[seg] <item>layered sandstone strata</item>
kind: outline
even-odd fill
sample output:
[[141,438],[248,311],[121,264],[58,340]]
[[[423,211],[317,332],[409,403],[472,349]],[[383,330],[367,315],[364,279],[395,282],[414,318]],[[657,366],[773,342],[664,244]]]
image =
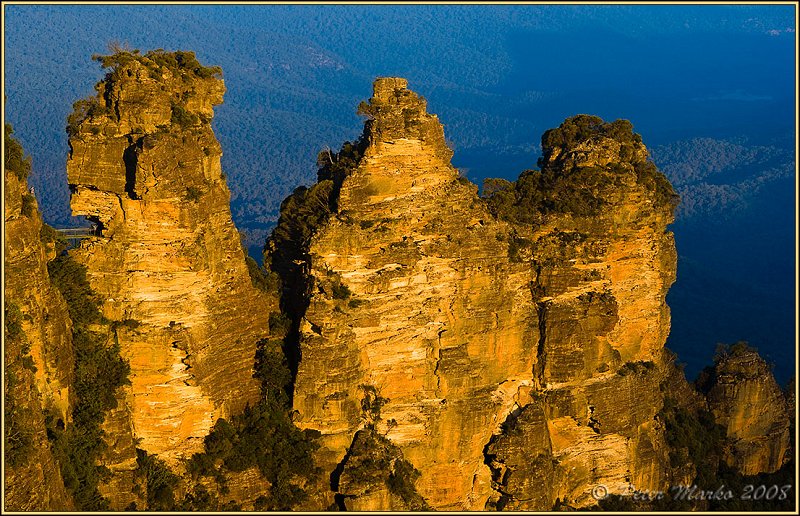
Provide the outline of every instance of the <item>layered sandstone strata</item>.
[[[70,421],[72,401],[70,394],[74,365],[70,321],[66,303],[57,288],[51,283],[47,267],[55,252],[53,243],[42,239],[42,219],[35,197],[28,187],[25,175],[28,169],[21,163],[11,163],[6,159],[5,167],[4,216],[5,333],[4,344],[5,361],[4,388],[6,407],[5,418],[6,441],[5,494],[6,509],[22,511],[51,511],[72,508],[72,502],[65,490],[59,467],[50,450],[45,427],[45,411],[63,424]],[[10,442],[25,442],[19,461],[9,462]],[[21,147],[11,136],[6,128],[6,156],[15,151],[22,157]]]
[[[230,216],[230,195],[220,163],[221,149],[210,126],[214,106],[221,103],[225,88],[217,70],[201,67],[191,54],[154,52],[143,56],[119,53],[111,71],[97,86],[98,96],[77,103],[71,122],[70,152],[67,167],[73,214],[86,216],[96,224],[96,235],[74,251],[77,260],[86,265],[90,286],[102,298],[102,313],[110,321],[123,356],[131,364],[130,386],[120,391],[119,414],[106,420],[107,435],[130,442],[121,448],[132,450],[135,445],[175,466],[180,459],[202,450],[204,437],[218,418],[227,417],[259,399],[259,385],[252,375],[256,342],[266,335],[270,300],[252,285],[239,236]],[[134,454],[126,453],[108,464],[120,479],[136,467]]]
[[[299,426],[321,430],[324,446],[319,458],[325,468],[345,470],[357,430],[374,425],[421,473],[415,488],[434,509],[480,509],[501,504],[523,509],[551,509],[557,502],[580,506],[591,505],[590,487],[603,482],[617,493],[663,486],[668,462],[662,429],[654,417],[663,404],[659,388],[666,371],[662,350],[669,327],[669,312],[663,299],[675,273],[674,242],[666,227],[672,221],[672,205],[657,198],[652,186],[639,181],[636,168],[648,155],[640,141],[624,143],[594,134],[561,148],[546,148],[543,172],[557,176],[581,175],[598,167],[615,176],[615,187],[592,193],[602,197],[601,210],[588,216],[567,211],[546,211],[531,224],[496,219],[471,183],[462,179],[452,166],[441,124],[403,79],[385,78],[376,80],[372,99],[359,110],[369,117],[361,140],[337,155],[320,156],[335,170],[337,161],[350,157],[354,164],[345,172],[325,175],[315,187],[287,200],[277,234],[303,234],[301,248],[287,259],[272,242],[273,269],[290,260],[306,294],[303,317],[298,319],[300,357],[293,400]],[[373,489],[356,489],[349,481],[343,503],[347,508],[387,508],[388,499]],[[323,206],[308,230],[300,231],[298,204]],[[352,492],[376,501],[373,507]],[[531,469],[531,452],[540,466]]]
[[316,231],[309,248],[310,303],[300,330],[301,359],[297,373],[294,402],[299,426],[322,431],[324,448],[319,461],[331,471],[344,457],[357,431],[369,417],[361,403],[373,391],[387,402],[380,407],[377,427],[423,474],[415,487],[437,509],[482,508],[489,488],[489,471],[484,463],[483,448],[525,390],[529,389],[537,336],[529,290],[530,272],[524,265],[511,263],[502,238],[506,224],[495,221],[478,199],[475,186],[461,180],[449,162],[452,152],[446,147],[441,123],[427,112],[424,100],[406,88],[403,79],[378,79],[369,107],[373,117],[367,124],[363,157],[338,189],[338,213]]
[[509,419],[507,430],[487,448],[500,498],[493,503],[513,509],[546,510],[557,504],[579,508],[596,503],[591,487],[602,484],[612,494],[627,494],[634,490],[663,489],[670,470],[663,426],[655,416],[663,406],[661,387],[671,370],[663,347],[671,325],[665,295],[675,278],[676,260],[673,235],[665,229],[672,220],[671,188],[659,187],[657,172],[647,164],[647,150],[625,121],[607,125],[595,117],[577,116],[543,137],[542,171],[517,185],[538,185],[544,200],[532,202],[540,211],[530,224],[516,224],[524,258],[530,262],[534,272],[533,289],[540,331],[535,372],[540,387],[534,402]]
[[790,423],[793,413],[790,409],[790,403],[776,382],[768,365],[754,350],[741,345],[734,345],[732,351],[719,357],[713,369],[707,396],[709,407],[717,423],[724,427],[730,446],[726,447],[725,461],[746,475],[777,471],[789,459],[790,443]]
[[[672,465],[661,411],[668,396],[694,412],[708,407],[729,436],[724,460],[745,474],[777,471],[789,457],[790,404],[758,354],[740,346],[722,356],[702,386],[706,400],[690,388],[664,348],[670,322],[665,296],[675,277],[672,188],[648,160],[647,150],[628,122],[607,123],[582,114],[543,135],[541,167],[483,197],[452,167],[442,125],[403,78],[380,78],[360,112],[368,117],[362,139],[336,153],[321,153],[319,183],[298,190],[283,203],[281,219],[266,249],[266,263],[283,278],[282,310],[292,323],[284,343],[294,372],[293,417],[297,426],[321,431],[317,463],[324,471],[299,509],[319,510],[334,504],[349,510],[582,508],[596,503],[595,485],[617,495],[693,481],[694,465]],[[200,450],[213,423],[259,400],[259,385],[252,376],[257,341],[268,335],[268,314],[278,308],[271,297],[253,287],[238,234],[231,220],[228,193],[210,120],[225,91],[217,70],[201,66],[189,52],[122,53],[107,58],[111,71],[97,86],[98,96],[77,103],[69,121],[70,151],[68,166],[73,212],[95,222],[95,234],[73,252],[102,301],[103,322],[92,327],[131,364],[130,384],[118,389],[118,405],[106,414],[103,428],[108,448],[101,461],[113,474],[98,487],[115,510],[146,502],[142,472],[137,470],[136,448],[142,448],[179,472],[183,459]],[[5,223],[7,321],[19,321],[6,328],[6,388],[32,446],[26,463],[6,468],[8,508],[60,510],[71,506],[47,443],[43,413],[69,423],[73,357],[66,306],[46,274],[54,247],[40,241],[41,219],[23,176],[6,170]],[[255,468],[230,473],[225,489],[209,478],[197,479],[218,502],[257,508],[270,487]],[[179,500],[193,489],[185,474],[175,491]]]

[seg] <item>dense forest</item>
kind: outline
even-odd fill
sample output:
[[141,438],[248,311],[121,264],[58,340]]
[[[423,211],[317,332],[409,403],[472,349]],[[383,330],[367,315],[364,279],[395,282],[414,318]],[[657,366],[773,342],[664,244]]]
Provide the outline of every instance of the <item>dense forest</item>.
[[680,220],[701,220],[705,217],[726,218],[746,211],[753,201],[757,199],[762,189],[776,183],[787,185],[794,175],[794,157],[789,146],[752,144],[745,138],[731,139],[695,138],[658,146],[650,150],[653,158],[680,193],[681,199],[677,215]]

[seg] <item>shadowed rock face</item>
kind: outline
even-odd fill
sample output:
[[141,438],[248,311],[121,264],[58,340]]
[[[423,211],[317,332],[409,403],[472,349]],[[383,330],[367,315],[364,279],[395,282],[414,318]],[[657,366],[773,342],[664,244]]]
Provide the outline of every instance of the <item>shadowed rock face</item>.
[[[6,414],[13,411],[13,421],[5,420],[6,435],[28,440],[29,445],[18,464],[11,464],[6,447],[5,478],[5,509],[17,511],[52,511],[72,509],[72,502],[65,489],[59,468],[50,450],[46,432],[43,409],[68,423],[71,416],[72,399],[70,395],[74,367],[70,319],[64,299],[50,280],[46,263],[55,257],[54,243],[45,244],[40,237],[42,219],[35,199],[29,191],[25,176],[19,177],[7,161],[5,168],[4,259],[6,324],[4,341]],[[6,147],[18,145],[13,139],[6,137]],[[11,324],[18,324],[17,332],[8,330]]]
[[767,363],[753,350],[734,346],[733,351],[722,356],[715,364],[707,396],[709,407],[716,421],[725,428],[730,445],[726,450],[725,461],[746,475],[777,471],[789,458],[791,412],[789,402],[777,384]]
[[[87,101],[91,107],[73,124],[67,168],[73,214],[87,216],[98,224],[99,234],[74,251],[77,260],[86,265],[90,286],[103,298],[102,312],[113,324],[123,357],[131,362],[130,386],[121,393],[120,416],[107,418],[105,432],[117,439],[129,435],[127,449],[133,451],[133,438],[142,440],[137,446],[175,466],[179,460],[203,449],[203,438],[217,419],[235,413],[259,398],[259,386],[252,376],[256,342],[268,333],[267,319],[272,302],[252,286],[238,232],[232,223],[229,205],[230,196],[220,164],[221,149],[210,126],[214,105],[221,103],[225,89],[222,80],[196,69],[162,65],[141,55],[115,67],[97,87],[98,96]],[[135,468],[135,454],[128,453],[111,461],[109,467],[127,471]]]
[[[604,482],[615,492],[659,487],[665,482],[668,459],[662,429],[653,418],[663,404],[659,386],[665,374],[662,351],[669,327],[669,312],[663,299],[674,278],[676,258],[672,236],[665,228],[672,220],[672,206],[661,205],[634,169],[648,157],[641,140],[619,143],[613,136],[593,133],[577,142],[567,139],[562,147],[548,145],[543,168],[552,187],[570,195],[570,174],[586,174],[601,168],[615,179],[613,187],[593,190],[600,208],[589,216],[568,211],[543,211],[533,225],[496,219],[471,183],[459,180],[438,119],[426,112],[426,101],[408,89],[404,79],[382,78],[375,81],[373,97],[358,110],[369,117],[354,165],[338,178],[322,177],[312,192],[323,192],[331,213],[317,219],[301,252],[307,309],[299,322],[300,350],[294,401],[298,425],[322,431],[324,446],[318,459],[331,471],[342,461],[359,429],[372,422],[421,473],[416,490],[435,509],[479,509],[500,504],[520,509],[550,509],[558,499],[580,507],[591,504],[590,487]],[[354,501],[353,492],[382,500],[368,489],[357,490],[350,481],[344,505],[370,509],[369,503]],[[377,418],[370,411],[370,388],[385,400]],[[297,226],[287,209],[276,231]],[[532,445],[540,468],[529,465]]]

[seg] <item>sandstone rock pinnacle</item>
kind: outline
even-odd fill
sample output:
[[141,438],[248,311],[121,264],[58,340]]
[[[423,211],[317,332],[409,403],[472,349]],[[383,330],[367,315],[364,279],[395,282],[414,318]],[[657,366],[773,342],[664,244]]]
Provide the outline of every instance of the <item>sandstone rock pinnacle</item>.
[[740,343],[732,346],[730,350],[718,356],[709,382],[707,395],[709,406],[717,422],[724,427],[731,445],[724,458],[728,464],[746,475],[777,471],[788,459],[790,414],[787,400],[776,382],[768,365],[755,350]]
[[[443,125],[403,77],[376,78],[371,98],[357,106],[366,123],[360,139],[318,154],[317,183],[297,188],[281,205],[280,218],[264,248],[265,277],[247,256],[231,218],[230,198],[211,121],[225,91],[220,68],[202,66],[191,52],[121,51],[96,58],[109,70],[92,97],[76,102],[67,127],[70,149],[67,167],[73,213],[93,221],[93,232],[67,253],[58,252],[25,179],[29,165],[7,127],[5,194],[5,392],[8,460],[6,502],[13,509],[192,509],[497,510],[583,509],[598,504],[597,493],[623,496],[697,482],[731,465],[744,475],[788,471],[793,398],[780,390],[765,361],[743,343],[722,350],[692,388],[665,345],[671,323],[666,295],[676,276],[677,255],[671,225],[677,197],[630,122],[577,114],[543,135],[538,169],[524,170],[515,181],[488,179],[483,194],[453,167]],[[694,509],[714,508],[714,502],[692,501]],[[629,497],[612,502],[645,507]]]
[[[611,175],[623,186],[586,206],[599,210],[589,217],[557,202],[560,214],[544,209],[533,226],[495,217],[472,185],[452,167],[442,125],[403,78],[378,78],[370,102],[361,104],[358,111],[368,117],[361,140],[329,158],[331,165],[349,159],[346,171],[321,174],[319,183],[288,206],[324,192],[333,211],[317,218],[303,252],[304,313],[298,321],[300,354],[294,400],[298,425],[323,432],[320,462],[330,470],[349,470],[347,454],[359,429],[376,427],[420,473],[415,489],[434,509],[453,510],[508,505],[520,509],[549,510],[558,498],[582,507],[594,503],[587,486],[604,482],[615,489],[660,487],[665,481],[663,430],[652,421],[662,402],[659,387],[667,369],[661,353],[670,323],[664,296],[674,278],[675,256],[672,235],[665,231],[672,210],[655,209],[653,188],[646,184],[658,172],[636,170],[647,152],[625,124],[590,119],[577,141],[562,136],[570,131],[550,132],[542,181],[566,181],[561,190],[565,198],[582,191],[574,182],[592,173]],[[376,510],[401,506],[405,502],[369,493],[378,487],[356,487],[348,476],[345,505]],[[506,474],[509,465],[527,461],[531,441],[542,465],[533,477]],[[296,225],[289,209],[283,215],[276,234]],[[380,411],[371,411],[373,391],[378,393]]]
[[[98,224],[98,234],[73,252],[78,260],[86,265],[90,285],[103,298],[102,313],[114,324],[114,338],[119,341],[122,355],[130,361],[132,385],[120,393],[120,417],[107,417],[107,425],[123,422],[131,427],[106,430],[140,440],[140,447],[173,465],[203,448],[203,438],[219,417],[228,417],[259,398],[259,386],[252,373],[256,342],[268,333],[267,319],[271,301],[251,284],[240,237],[231,220],[229,191],[220,164],[221,150],[210,125],[214,105],[221,103],[225,88],[216,69],[201,66],[191,53],[154,51],[143,56],[125,52],[106,58],[112,69],[97,86],[97,96],[79,102],[70,120],[70,154],[67,165],[73,214],[86,216]],[[124,464],[113,464],[110,468],[136,468],[129,454]]]
[[[70,422],[74,395],[74,368],[72,326],[64,299],[49,277],[47,263],[55,257],[54,243],[42,237],[43,224],[37,201],[29,189],[26,176],[30,165],[24,161],[22,148],[12,135],[10,125],[5,126],[4,248],[5,302],[4,352],[5,360],[4,381],[5,475],[4,508],[13,511],[55,511],[71,509],[73,504],[65,489],[59,467],[51,451],[44,418],[44,410],[64,422]],[[19,155],[17,160],[8,160],[15,154]]]

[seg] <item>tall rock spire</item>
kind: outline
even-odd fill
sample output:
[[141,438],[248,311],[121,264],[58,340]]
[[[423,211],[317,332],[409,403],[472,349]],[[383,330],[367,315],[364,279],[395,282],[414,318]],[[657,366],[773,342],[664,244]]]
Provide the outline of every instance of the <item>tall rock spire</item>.
[[23,158],[22,146],[13,138],[10,125],[5,126],[4,196],[4,287],[5,315],[4,339],[5,451],[5,509],[16,511],[55,511],[72,509],[72,501],[66,491],[59,467],[52,453],[47,434],[43,409],[62,424],[69,423],[74,400],[74,369],[72,327],[65,300],[51,281],[46,264],[55,257],[54,243],[47,238],[36,199],[28,186],[27,175],[31,164]]
[[69,121],[70,151],[67,167],[73,214],[86,216],[97,224],[97,234],[74,251],[77,260],[86,265],[89,284],[103,299],[102,312],[112,324],[113,338],[119,341],[122,356],[131,362],[131,386],[122,393],[120,407],[128,416],[107,419],[107,424],[124,420],[143,449],[173,464],[203,449],[203,438],[218,418],[231,415],[259,399],[259,386],[252,373],[257,341],[268,333],[269,298],[252,286],[240,237],[230,217],[230,196],[220,164],[221,150],[210,125],[214,105],[220,104],[225,90],[219,69],[200,66],[193,53],[153,51],[145,55],[123,52],[102,59],[111,70],[97,86],[97,96],[78,102]]
[[[547,511],[558,501],[580,507],[593,504],[589,486],[603,482],[616,491],[663,488],[668,469],[663,429],[652,420],[664,402],[659,387],[670,367],[662,351],[670,323],[664,296],[675,274],[674,242],[666,227],[672,220],[672,188],[646,159],[647,151],[626,121],[607,124],[594,117],[576,117],[544,136],[542,171],[527,171],[514,186],[488,202],[451,165],[442,125],[402,78],[378,78],[370,102],[359,105],[359,112],[368,117],[361,140],[322,160],[319,184],[286,204],[276,235],[297,225],[297,204],[318,194],[327,195],[327,211],[307,231],[299,261],[306,308],[298,322],[300,355],[293,399],[299,425],[323,432],[320,462],[340,477],[334,484],[346,508],[381,509],[416,506],[415,498],[399,498],[378,475],[362,486],[356,481],[363,466],[363,442],[380,433],[387,463],[405,459],[420,472],[414,484],[425,503],[439,510],[480,509],[493,505]],[[529,450],[537,467],[525,473],[530,466]]]
[[[453,152],[446,146],[442,124],[426,111],[426,101],[406,88],[405,79],[382,78],[375,81],[373,97],[359,108],[369,118],[355,154],[361,153],[331,191],[337,211],[315,228],[307,248],[308,308],[299,326],[301,359],[297,371],[294,402],[298,425],[323,432],[321,463],[333,471],[340,462],[343,473],[340,489],[347,507],[382,509],[414,506],[411,502],[358,486],[350,472],[358,460],[352,448],[358,429],[373,429],[386,437],[421,474],[415,485],[420,495],[435,509],[482,509],[490,492],[491,474],[484,457],[484,447],[510,411],[526,400],[533,383],[532,371],[538,332],[529,286],[530,267],[509,261],[506,223],[495,221],[477,195],[477,187],[462,179],[449,162]],[[370,499],[347,503],[353,494],[367,490]],[[344,151],[330,161],[337,163],[346,158]]]

